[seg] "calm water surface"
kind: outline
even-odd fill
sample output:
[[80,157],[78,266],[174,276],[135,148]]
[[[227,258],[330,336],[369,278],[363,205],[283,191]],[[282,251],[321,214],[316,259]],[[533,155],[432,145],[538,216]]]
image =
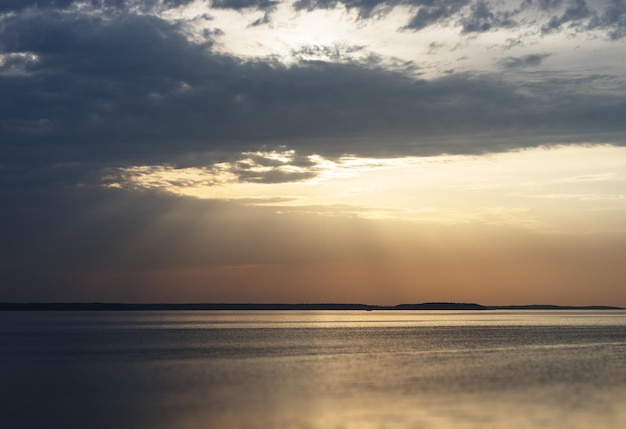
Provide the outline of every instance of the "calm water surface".
[[626,311],[372,311],[202,311],[178,312],[0,312],[0,425],[7,428],[113,428],[117,429],[278,428],[626,428]]

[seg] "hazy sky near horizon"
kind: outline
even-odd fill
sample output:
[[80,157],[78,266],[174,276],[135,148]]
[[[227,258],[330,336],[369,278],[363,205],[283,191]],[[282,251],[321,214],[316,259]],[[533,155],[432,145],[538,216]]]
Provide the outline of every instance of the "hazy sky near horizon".
[[436,301],[478,302],[484,304],[626,305],[626,1],[620,0],[295,0],[0,0],[0,301],[217,302],[356,302],[372,304]]

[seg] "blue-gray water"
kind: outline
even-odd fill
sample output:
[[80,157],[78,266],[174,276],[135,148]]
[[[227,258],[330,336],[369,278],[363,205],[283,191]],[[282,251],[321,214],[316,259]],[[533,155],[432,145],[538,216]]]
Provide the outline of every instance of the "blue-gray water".
[[485,311],[463,312],[435,311],[332,311],[190,312],[0,312],[0,426],[4,428],[140,428],[161,429],[244,428],[626,428],[626,311]]

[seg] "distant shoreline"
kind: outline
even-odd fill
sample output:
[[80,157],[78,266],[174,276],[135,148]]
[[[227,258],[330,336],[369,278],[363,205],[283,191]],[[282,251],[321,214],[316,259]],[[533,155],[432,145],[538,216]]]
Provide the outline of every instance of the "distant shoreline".
[[174,311],[243,310],[357,310],[365,311],[386,310],[474,310],[478,311],[483,310],[624,310],[620,307],[608,306],[571,306],[549,305],[524,305],[486,306],[470,303],[427,302],[429,303],[403,304],[392,306],[357,304],[317,303],[313,304],[271,304],[249,303],[196,303],[168,304],[164,303],[154,304],[128,303],[0,303],[0,311],[166,311]]

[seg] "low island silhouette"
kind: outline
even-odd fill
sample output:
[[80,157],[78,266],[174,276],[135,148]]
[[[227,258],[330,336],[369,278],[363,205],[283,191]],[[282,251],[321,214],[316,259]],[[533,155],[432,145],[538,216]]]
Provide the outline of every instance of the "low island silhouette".
[[161,311],[194,310],[198,311],[207,310],[320,310],[360,310],[364,311],[389,310],[472,310],[480,311],[485,310],[621,310],[621,307],[609,306],[570,306],[535,304],[527,305],[486,306],[474,303],[432,302],[409,304],[402,304],[390,306],[359,304],[325,303],[304,303],[296,304],[274,303],[61,303],[0,303],[0,311]]

